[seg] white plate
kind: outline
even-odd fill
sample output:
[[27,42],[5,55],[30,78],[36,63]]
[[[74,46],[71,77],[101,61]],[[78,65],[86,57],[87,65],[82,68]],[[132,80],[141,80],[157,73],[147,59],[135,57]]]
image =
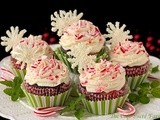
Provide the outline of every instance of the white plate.
[[[60,120],[75,120],[77,119],[73,116],[61,116],[57,114],[56,116],[46,117],[45,118],[36,116],[27,104],[25,99],[15,102],[11,101],[10,97],[3,93],[3,89],[6,87],[4,85],[0,84],[0,116],[1,116],[8,119],[15,120],[55,120],[53,119]],[[90,115],[90,116],[84,118],[84,120],[106,120],[110,119],[114,120],[134,120],[132,119],[141,120],[152,120],[156,118],[160,118],[160,99],[156,98],[152,99],[151,99],[150,103],[145,105],[146,104],[139,104],[135,106],[136,110],[136,111],[135,115],[129,117],[125,117],[120,115],[117,113],[109,115],[101,116]],[[150,58],[151,62],[155,65],[159,65],[160,61],[159,59],[152,56],[150,56]],[[7,66],[9,61],[9,56],[5,58],[0,62],[0,66]],[[160,73],[158,73],[159,74],[160,76]]]
[[[159,71],[160,69],[160,59],[156,57],[152,56],[150,56],[150,60],[151,60],[152,67],[154,67],[158,65],[159,65]],[[152,72],[150,75],[150,76],[155,78],[160,79],[160,71],[153,74]]]

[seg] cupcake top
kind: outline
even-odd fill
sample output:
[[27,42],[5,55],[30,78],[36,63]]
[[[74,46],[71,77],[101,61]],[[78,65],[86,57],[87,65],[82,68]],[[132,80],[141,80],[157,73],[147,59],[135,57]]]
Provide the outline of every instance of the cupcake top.
[[130,31],[128,30],[124,30],[126,26],[124,23],[120,28],[120,23],[118,22],[115,23],[115,25],[109,22],[107,25],[106,31],[109,33],[104,36],[110,38],[111,47],[110,54],[110,60],[113,62],[120,63],[123,67],[130,66],[128,67],[138,66],[142,65],[149,61],[149,56],[142,43],[143,42],[132,42],[131,39],[133,38],[132,35],[129,35]]
[[105,43],[105,39],[102,34],[101,34],[99,29],[97,26],[93,25],[93,23],[89,21],[85,20],[80,20],[83,14],[81,12],[78,16],[76,10],[72,12],[73,11],[66,12],[61,10],[60,9],[59,16],[57,12],[54,13],[55,17],[52,14],[51,17],[52,23],[50,24],[54,27],[52,27],[52,31],[54,31],[54,32],[58,30],[58,35],[61,36],[59,44],[61,45],[64,50],[70,50],[74,47],[78,45],[76,44],[82,43],[84,43],[88,46],[86,47],[90,47],[93,49],[89,52],[92,53],[96,53],[100,51],[104,45]]
[[29,64],[36,59],[43,55],[50,56],[50,57],[53,56],[53,52],[51,48],[48,44],[48,43],[42,40],[41,37],[42,36],[35,36],[31,35],[28,37],[22,38],[22,39],[14,48],[11,52],[11,56],[17,60],[17,63],[21,63],[22,61],[22,63],[21,67],[22,69],[25,64],[25,63]]
[[35,84],[39,86],[55,87],[56,86],[60,85],[62,83],[69,84],[70,79],[69,78],[69,72],[66,66],[62,62],[50,57],[44,56],[41,57],[33,62],[30,66],[27,66],[25,78],[23,78],[27,81],[25,82],[31,84],[29,85],[33,85]]
[[100,32],[98,27],[94,25],[90,22],[86,20],[80,20],[78,21],[73,23],[73,24],[66,28],[66,30],[65,30],[63,35],[61,36],[59,44],[64,48],[62,49],[69,50],[73,47],[77,45],[77,44],[82,42],[86,44],[87,46],[92,48],[92,49],[91,53],[96,53],[100,51],[104,45],[105,41],[105,39]]
[[142,65],[149,61],[149,56],[144,47],[142,42],[135,42],[129,41],[125,41],[123,42],[119,42],[119,44],[118,44],[111,49],[110,56],[110,60],[121,64],[123,66],[125,66],[123,67],[129,66],[129,67]]
[[126,81],[125,78],[125,74],[126,74],[124,69],[120,64],[109,62],[111,61],[101,60],[101,62],[97,63],[95,63],[95,65],[91,67],[87,67],[81,72],[79,77],[80,79],[80,84],[85,87],[87,88],[85,89],[89,92],[99,93],[104,92],[108,93],[115,90],[119,90],[124,86]]
[[47,42],[43,41],[41,36],[35,36],[31,35],[28,37],[23,37],[23,36],[26,32],[26,30],[24,29],[20,31],[18,26],[14,27],[12,26],[11,25],[10,30],[11,31],[7,30],[6,33],[9,36],[3,36],[1,37],[2,41],[1,44],[2,46],[6,46],[5,50],[8,52],[10,51],[11,55],[12,59],[13,58],[17,61],[16,64],[21,64],[21,69],[23,69],[27,63],[28,64],[29,64],[34,60],[39,57],[43,55],[52,56],[53,56],[53,52],[51,48],[48,44]]

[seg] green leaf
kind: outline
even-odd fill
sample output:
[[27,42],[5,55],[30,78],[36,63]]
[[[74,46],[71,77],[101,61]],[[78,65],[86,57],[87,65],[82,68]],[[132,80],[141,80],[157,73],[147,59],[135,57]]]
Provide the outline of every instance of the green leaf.
[[20,87],[19,92],[19,97],[21,98],[25,97],[25,95],[22,89]]
[[139,100],[139,96],[138,95],[134,93],[130,93],[128,97],[129,101],[132,102],[138,102]]
[[140,103],[144,104],[148,104],[150,102],[150,98],[146,95],[142,96],[140,96],[139,99]]
[[66,107],[59,113],[62,115],[66,112],[74,112],[74,113],[78,110],[75,108],[79,108],[77,106],[81,104],[81,100],[86,96],[84,95],[80,95],[82,96],[76,97],[69,102],[67,106],[66,104]]
[[9,87],[12,87],[12,81],[4,80],[6,81],[0,81],[0,83]]
[[16,77],[12,80],[14,81],[6,81],[8,80],[4,81],[0,81],[0,83],[5,85],[9,87],[10,88],[5,88],[3,91],[4,93],[10,96],[12,101],[15,101],[19,99],[17,98],[21,98],[26,96],[25,95],[22,89],[21,90],[21,85],[23,81],[20,77]]
[[155,80],[151,82],[151,86],[152,88],[156,88],[156,87],[160,86],[160,82],[157,80]]
[[3,91],[4,93],[10,96],[12,96],[13,88],[5,88]]
[[108,59],[109,57],[109,48],[106,46],[104,46],[101,50],[101,51],[97,53],[96,58],[96,62],[99,62],[100,59]]
[[140,84],[140,88],[149,88],[150,87],[150,83],[149,82],[145,82]]
[[151,71],[151,73],[155,73],[160,71],[159,69],[159,65],[156,65],[158,66],[153,67]]
[[22,82],[22,79],[19,77],[15,77],[13,81],[13,87],[19,88]]
[[11,98],[12,101],[16,101],[19,97],[19,90],[13,89],[12,93]]
[[160,98],[160,88],[154,88],[151,90],[151,94],[155,97],[158,98]]
[[149,92],[149,88],[142,88],[138,90],[138,95],[142,96],[148,94]]
[[83,109],[79,109],[77,110],[76,111],[74,114],[75,116],[78,120],[82,120],[81,119],[84,115],[84,110]]

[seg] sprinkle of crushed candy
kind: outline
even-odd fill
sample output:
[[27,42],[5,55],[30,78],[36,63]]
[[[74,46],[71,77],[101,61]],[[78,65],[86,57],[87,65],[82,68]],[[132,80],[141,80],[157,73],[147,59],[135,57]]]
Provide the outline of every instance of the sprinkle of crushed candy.
[[17,26],[14,28],[12,25],[10,28],[11,31],[7,30],[6,33],[8,36],[7,38],[7,36],[3,36],[1,37],[2,41],[1,44],[2,46],[6,46],[5,51],[7,52],[12,49],[13,49],[13,47],[17,45],[21,40],[23,36],[26,32],[26,30],[24,29],[20,31],[19,32],[19,27]]
[[83,13],[81,13],[77,15],[77,10],[74,10],[72,13],[71,9],[69,12],[67,12],[63,10],[59,10],[59,15],[56,10],[56,12],[54,12],[54,16],[52,15],[51,14],[51,18],[52,23],[51,21],[52,28],[53,33],[54,32],[58,31],[57,34],[59,36],[61,36],[63,33],[64,29],[74,22],[78,21],[83,15]]
[[[76,66],[78,66],[78,70],[79,72],[83,70],[84,67],[93,65],[95,62],[96,56],[94,55],[89,55],[89,54],[91,50],[90,46],[89,48],[85,43],[79,43],[79,44],[71,49],[71,51],[67,52],[67,54],[73,56],[73,58],[68,58],[68,62],[69,60],[72,64],[72,66],[73,70]],[[84,50],[85,48],[85,52]]]
[[111,38],[109,41],[113,44],[114,44],[128,40],[133,38],[132,35],[129,35],[130,31],[129,30],[125,31],[124,30],[126,26],[124,23],[120,28],[120,23],[118,22],[115,23],[115,25],[110,22],[108,22],[107,25],[106,32],[107,30],[108,34],[104,34],[104,37],[107,38]]

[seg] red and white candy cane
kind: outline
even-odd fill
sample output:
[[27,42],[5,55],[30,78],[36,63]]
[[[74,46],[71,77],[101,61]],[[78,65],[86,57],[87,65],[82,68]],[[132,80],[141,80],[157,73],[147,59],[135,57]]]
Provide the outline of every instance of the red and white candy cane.
[[11,71],[4,67],[0,67],[0,79],[6,80],[10,80],[14,79],[15,76],[14,75]]
[[59,111],[65,108],[63,107],[45,107],[43,108],[38,108],[34,110],[34,113],[37,115],[41,117],[45,117],[49,116],[54,115]]
[[134,106],[128,102],[125,102],[124,107],[125,105],[125,109],[118,107],[117,109],[118,113],[124,116],[126,116],[133,115],[136,111]]

